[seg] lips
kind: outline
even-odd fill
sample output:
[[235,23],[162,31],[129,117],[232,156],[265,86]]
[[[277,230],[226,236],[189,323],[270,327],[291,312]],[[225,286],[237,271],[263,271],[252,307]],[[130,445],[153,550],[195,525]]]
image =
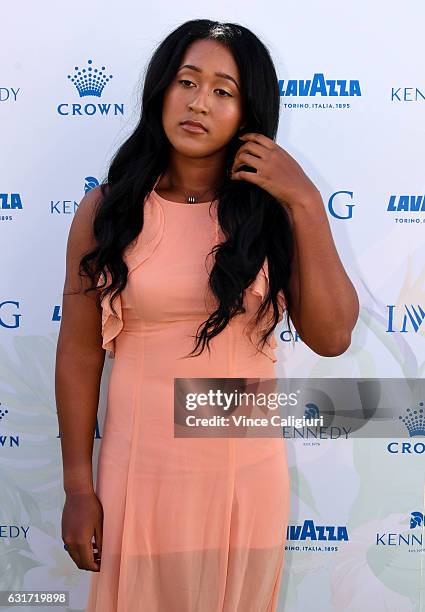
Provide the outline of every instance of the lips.
[[208,131],[204,125],[200,122],[191,120],[187,120],[180,123],[181,126],[186,126],[190,129],[191,128],[199,130],[206,132]]

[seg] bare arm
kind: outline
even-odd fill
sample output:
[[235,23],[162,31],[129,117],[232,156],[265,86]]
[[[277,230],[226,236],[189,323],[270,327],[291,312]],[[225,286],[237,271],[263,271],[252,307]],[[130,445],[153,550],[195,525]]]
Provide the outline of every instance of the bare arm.
[[97,290],[84,295],[83,289],[90,285],[88,278],[79,276],[78,271],[80,258],[95,246],[92,230],[92,223],[96,204],[101,196],[100,188],[94,188],[83,197],[75,214],[69,233],[66,256],[66,274],[64,288],[61,323],[56,354],[55,385],[56,398],[62,453],[64,481],[64,489],[66,493],[84,493],[93,491],[92,457],[94,435],[99,398],[100,384],[105,355],[102,345],[101,328],[101,309]]
[[334,243],[322,198],[318,192],[316,198],[290,209],[291,222],[296,245],[290,282],[290,288],[293,306],[290,316],[302,340],[316,353],[323,356],[336,356],[346,351],[351,344],[351,334],[359,315],[359,300],[355,289],[343,267]]
[[[245,142],[236,153],[230,177],[235,180],[244,180],[255,184],[271,194],[288,211],[296,243],[289,288],[292,304],[289,314],[301,338],[313,351],[323,356],[336,356],[346,351],[351,342],[351,334],[359,315],[359,300],[355,289],[344,269],[336,249],[320,192],[295,159],[272,139],[263,134],[251,132],[237,136]],[[255,173],[239,169],[247,160]]]

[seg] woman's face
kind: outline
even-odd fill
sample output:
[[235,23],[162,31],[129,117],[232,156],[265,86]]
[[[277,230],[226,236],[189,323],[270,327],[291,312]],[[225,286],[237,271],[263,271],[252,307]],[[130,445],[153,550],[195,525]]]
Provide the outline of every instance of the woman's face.
[[[194,41],[186,50],[175,77],[165,91],[162,114],[162,119],[164,130],[173,148],[183,155],[190,157],[204,157],[224,148],[241,126],[242,120],[242,103],[239,71],[231,53],[225,46],[218,42],[207,39]],[[208,131],[194,132],[183,128],[181,123],[189,120],[201,122]]]

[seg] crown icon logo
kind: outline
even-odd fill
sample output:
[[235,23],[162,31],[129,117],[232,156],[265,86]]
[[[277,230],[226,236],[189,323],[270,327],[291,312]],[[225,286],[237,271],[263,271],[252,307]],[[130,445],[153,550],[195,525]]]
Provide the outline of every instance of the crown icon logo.
[[416,409],[412,409],[408,408],[406,411],[406,416],[399,416],[399,419],[403,422],[407,429],[410,437],[417,436],[425,436],[425,414],[423,406],[425,402],[419,402],[418,406],[421,408]]
[[88,67],[81,69],[76,65],[74,75],[68,75],[68,77],[75,86],[78,92],[80,97],[89,96],[95,96],[100,97],[107,82],[114,77],[111,73],[109,76],[105,73],[105,66],[102,66],[100,70],[92,67],[93,62],[90,58],[88,61]]

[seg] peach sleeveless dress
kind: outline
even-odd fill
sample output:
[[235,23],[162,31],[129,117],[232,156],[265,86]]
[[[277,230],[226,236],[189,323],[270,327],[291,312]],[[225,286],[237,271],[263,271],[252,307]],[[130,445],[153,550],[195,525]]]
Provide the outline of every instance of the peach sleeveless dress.
[[143,229],[124,254],[129,271],[127,286],[115,300],[116,317],[108,305],[108,297],[102,300],[102,324],[103,346],[114,360],[109,379],[107,408],[98,462],[96,490],[104,511],[101,571],[91,573],[86,612],[272,612],[276,611],[282,575],[289,508],[289,478],[284,438],[174,438],[174,377],[240,377],[275,378],[275,338],[261,352],[255,348],[258,327],[247,333],[245,326],[256,311],[267,290],[268,274],[267,261],[244,296],[245,313],[232,319],[229,325],[210,342],[211,354],[205,349],[200,356],[183,359],[193,348],[193,335],[209,313],[207,282],[212,263],[207,255],[214,244],[223,239],[216,215],[217,201],[189,204],[165,200],[154,189],[145,198]]

